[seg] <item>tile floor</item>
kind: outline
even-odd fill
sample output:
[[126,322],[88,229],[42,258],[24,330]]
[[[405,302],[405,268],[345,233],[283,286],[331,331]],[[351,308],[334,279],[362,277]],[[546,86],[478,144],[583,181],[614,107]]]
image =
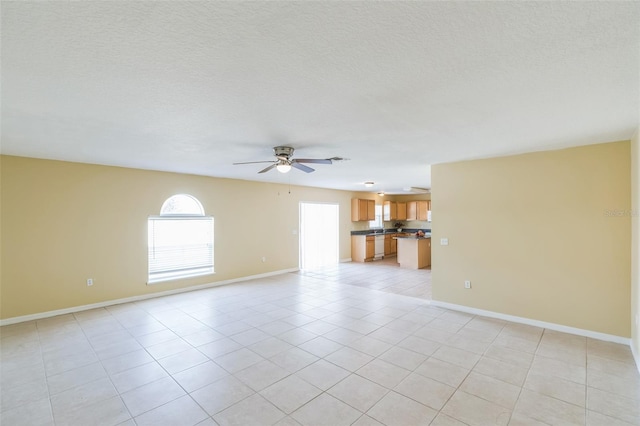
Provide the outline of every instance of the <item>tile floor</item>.
[[[0,361],[1,425],[6,426],[29,425],[294,425],[607,425],[640,425],[640,378],[627,346],[430,307],[428,300],[381,291],[308,274],[285,275],[2,327]],[[351,265],[338,269],[348,275],[370,265]],[[403,272],[383,279],[401,287]]]

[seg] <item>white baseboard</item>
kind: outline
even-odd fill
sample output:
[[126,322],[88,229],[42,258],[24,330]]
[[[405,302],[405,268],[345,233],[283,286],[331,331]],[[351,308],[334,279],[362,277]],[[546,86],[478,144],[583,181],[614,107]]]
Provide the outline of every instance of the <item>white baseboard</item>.
[[636,350],[636,346],[632,340],[630,344],[631,349],[639,374],[640,372],[640,353]]
[[352,258],[343,258],[345,259],[341,259],[340,258],[339,263],[344,263],[351,262],[352,260]]
[[90,304],[39,313],[4,319],[0,321],[0,326],[9,325],[29,321],[94,309],[120,304],[127,303],[181,293],[210,288],[240,282],[283,274],[298,271],[300,268],[291,268],[260,274],[242,277],[200,285],[135,296]]
[[521,317],[460,305],[440,301],[432,300],[431,304],[438,307],[494,318],[548,329],[582,336],[631,346],[631,339],[619,336],[603,333],[552,323]]

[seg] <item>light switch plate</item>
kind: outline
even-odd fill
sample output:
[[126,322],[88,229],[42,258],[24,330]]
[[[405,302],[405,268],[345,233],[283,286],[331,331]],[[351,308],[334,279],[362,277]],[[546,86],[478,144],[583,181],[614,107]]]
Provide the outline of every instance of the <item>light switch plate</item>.
[[443,247],[444,246],[448,245],[449,241],[448,243],[448,238],[441,238],[440,243]]

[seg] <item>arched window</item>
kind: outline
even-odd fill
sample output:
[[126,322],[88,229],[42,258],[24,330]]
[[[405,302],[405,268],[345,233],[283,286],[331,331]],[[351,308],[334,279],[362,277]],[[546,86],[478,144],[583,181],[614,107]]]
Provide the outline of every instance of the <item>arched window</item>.
[[206,216],[201,203],[195,198],[186,194],[179,194],[171,197],[163,203],[159,216],[149,216],[148,221],[148,246],[149,272],[148,279],[150,283],[214,273],[213,249],[214,237],[214,224],[213,217]]

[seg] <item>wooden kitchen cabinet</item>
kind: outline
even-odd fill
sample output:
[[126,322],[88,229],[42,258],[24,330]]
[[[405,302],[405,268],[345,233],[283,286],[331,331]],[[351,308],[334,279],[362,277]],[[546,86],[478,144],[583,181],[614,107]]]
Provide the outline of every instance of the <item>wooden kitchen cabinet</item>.
[[351,255],[352,261],[361,262],[372,261],[374,257],[375,253],[375,236],[356,235],[351,236]]
[[397,202],[397,216],[395,220],[402,221],[407,220],[407,203],[405,202]]
[[394,237],[398,235],[394,233],[391,234],[385,234],[385,248],[384,250],[385,256],[394,255],[397,253],[397,241]]
[[397,203],[394,201],[384,201],[383,206],[383,220],[386,221],[398,220],[397,213]]
[[407,216],[406,220],[413,220],[424,221],[428,220],[428,216],[429,206],[430,201],[426,200],[422,200],[418,201],[413,201],[407,202]]
[[351,221],[368,221],[375,220],[375,200],[359,199],[352,199],[351,208]]

